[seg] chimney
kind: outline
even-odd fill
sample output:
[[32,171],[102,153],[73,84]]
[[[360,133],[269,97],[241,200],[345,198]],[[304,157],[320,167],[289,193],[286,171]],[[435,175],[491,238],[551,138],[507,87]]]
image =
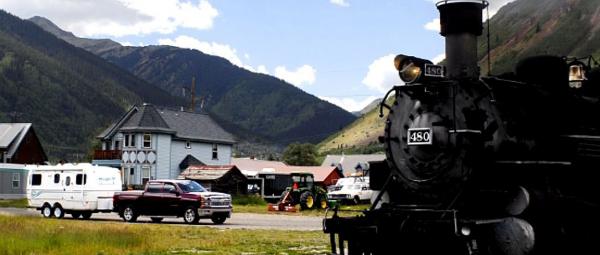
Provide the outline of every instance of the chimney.
[[488,2],[483,0],[447,0],[436,3],[440,14],[441,35],[446,38],[446,60],[447,76],[452,79],[477,79],[479,76],[479,70],[477,52],[477,37],[482,34],[482,10],[488,6]]

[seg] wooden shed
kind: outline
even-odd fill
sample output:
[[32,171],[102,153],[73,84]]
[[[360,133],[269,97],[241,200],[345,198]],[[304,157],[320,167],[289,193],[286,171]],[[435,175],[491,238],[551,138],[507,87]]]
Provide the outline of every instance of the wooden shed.
[[234,165],[215,166],[195,165],[191,165],[184,170],[179,176],[178,179],[183,179],[194,180],[210,191],[227,193],[232,195],[241,194],[246,194],[248,190],[248,180],[246,176],[242,174],[240,170]]

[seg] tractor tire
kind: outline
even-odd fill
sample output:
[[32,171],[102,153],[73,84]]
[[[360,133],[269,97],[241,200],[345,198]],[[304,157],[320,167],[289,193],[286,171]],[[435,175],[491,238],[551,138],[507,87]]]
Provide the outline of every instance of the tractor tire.
[[322,196],[320,197],[319,197],[317,205],[319,206],[319,209],[327,209],[328,207],[327,197],[326,196]]
[[301,209],[310,209],[314,208],[315,202],[314,196],[313,196],[312,192],[308,191],[306,191],[300,195],[300,203]]

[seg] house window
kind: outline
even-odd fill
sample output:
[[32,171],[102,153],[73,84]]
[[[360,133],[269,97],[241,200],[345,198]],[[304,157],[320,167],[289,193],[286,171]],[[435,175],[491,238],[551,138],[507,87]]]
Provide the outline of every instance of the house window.
[[135,147],[135,141],[136,135],[134,134],[127,134],[124,136],[125,142],[125,147]]
[[143,135],[143,148],[150,148],[152,147],[151,142],[151,134],[147,134],[147,133]]
[[33,186],[37,186],[41,185],[41,174],[32,174],[31,179],[31,185]]
[[57,184],[60,182],[60,174],[55,174],[54,177],[54,183]]
[[142,169],[142,184],[145,185],[150,179],[150,167],[148,166],[143,166]]
[[12,187],[15,189],[20,188],[20,173],[13,173],[12,180]]
[[186,144],[185,145],[187,149],[191,149],[191,142],[190,141],[186,141]]
[[212,159],[214,160],[218,159],[218,146],[217,144],[213,144],[212,149]]
[[121,148],[120,149],[121,146],[120,141],[115,141],[115,145],[114,150],[120,150]]

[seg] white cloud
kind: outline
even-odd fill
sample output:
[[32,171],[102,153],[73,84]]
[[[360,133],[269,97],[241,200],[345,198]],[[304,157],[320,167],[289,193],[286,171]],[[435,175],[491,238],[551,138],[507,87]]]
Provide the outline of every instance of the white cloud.
[[304,65],[294,70],[289,70],[284,66],[278,66],[275,68],[274,75],[279,78],[284,80],[298,87],[299,87],[305,84],[310,85],[314,83],[316,79],[316,69],[309,65]]
[[439,32],[441,31],[440,23],[440,19],[438,18],[435,19],[425,24],[424,27],[427,31],[428,30]]
[[344,0],[330,0],[330,4],[331,2],[332,4],[344,7],[348,7],[349,5],[349,3]]
[[320,99],[327,101],[340,107],[350,112],[360,111],[361,110],[376,99],[379,97],[371,96],[368,97],[363,100],[356,100],[352,98],[345,98],[329,97],[319,96]]
[[379,58],[375,60],[370,64],[368,68],[368,72],[361,83],[365,84],[370,89],[384,93],[388,91],[392,86],[401,84],[401,81],[395,68],[393,63],[395,56],[394,54],[390,54]]
[[86,37],[105,36],[119,37],[129,35],[140,35],[156,33],[167,34],[174,33],[179,27],[202,30],[212,28],[214,19],[220,14],[207,0],[201,0],[196,4],[187,0],[162,0],[158,1],[136,0],[105,0],[85,1],[63,0],[46,1],[36,0],[0,0],[0,7],[22,18],[28,18],[35,15],[43,16],[50,19],[60,27],[77,35]]
[[266,66],[262,65],[259,65],[256,70],[257,73],[269,74],[268,70],[267,70]]
[[443,54],[438,55],[431,59],[431,61],[435,64],[437,64],[446,58],[446,57],[445,53],[441,53]]

